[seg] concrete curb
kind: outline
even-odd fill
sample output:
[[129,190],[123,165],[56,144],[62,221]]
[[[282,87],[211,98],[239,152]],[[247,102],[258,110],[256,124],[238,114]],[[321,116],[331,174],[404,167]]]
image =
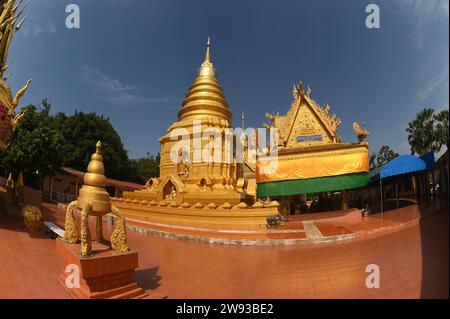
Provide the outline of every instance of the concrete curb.
[[350,234],[329,236],[318,238],[283,239],[263,239],[259,240],[251,239],[240,239],[200,236],[174,233],[158,230],[154,230],[133,225],[126,225],[129,230],[143,234],[147,234],[166,238],[183,240],[210,244],[223,245],[232,245],[255,246],[271,246],[294,245],[329,243],[339,241],[348,240],[356,238],[356,234],[354,233]]

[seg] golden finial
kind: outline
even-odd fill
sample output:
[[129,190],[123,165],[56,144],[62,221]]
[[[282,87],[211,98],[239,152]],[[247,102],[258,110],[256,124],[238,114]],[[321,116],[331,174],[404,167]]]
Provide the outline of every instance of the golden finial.
[[11,187],[11,189],[14,185],[14,182],[12,177],[12,173],[10,172],[6,183],[7,187]]
[[96,154],[102,155],[100,154],[102,154],[101,151],[102,145],[100,140],[99,140],[96,145]]
[[211,45],[211,41],[209,36],[207,42],[206,47],[206,51],[205,58],[203,62],[200,67],[198,75],[201,76],[215,77],[216,73],[212,62],[210,51]]
[[211,62],[210,49],[211,45],[210,38],[209,36],[207,42],[206,47],[205,62]]
[[298,88],[296,86],[294,82],[292,93],[295,100],[298,98],[299,92]]
[[309,98],[310,96],[312,91],[309,85],[308,85],[306,94]]

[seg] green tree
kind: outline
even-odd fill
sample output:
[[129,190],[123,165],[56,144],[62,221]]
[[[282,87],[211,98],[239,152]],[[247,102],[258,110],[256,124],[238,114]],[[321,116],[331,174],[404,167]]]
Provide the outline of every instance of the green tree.
[[127,152],[124,148],[120,137],[110,122],[109,118],[105,118],[94,113],[75,112],[73,116],[68,116],[63,113],[56,114],[54,118],[58,128],[65,140],[63,166],[68,166],[78,170],[85,171],[90,159],[91,154],[95,151],[95,146],[98,140],[102,140],[102,146],[106,175],[111,178],[124,180],[135,181],[138,177],[137,167],[129,160]]
[[7,171],[16,173],[23,171],[25,179],[35,181],[35,176],[37,175],[42,178],[52,176],[61,165],[63,161],[63,156],[64,138],[55,125],[52,119],[45,108],[39,109],[33,105],[26,106],[27,111],[18,126],[12,138],[7,151],[0,154],[0,161]]
[[435,124],[435,116],[434,109],[426,108],[418,113],[413,121],[409,122],[406,131],[408,134],[408,141],[410,145],[411,149],[411,154],[414,155],[414,154],[423,155],[430,151],[435,151],[438,149],[436,141]]
[[380,149],[379,151],[376,159],[377,167],[379,167],[388,163],[391,161],[395,158],[399,156],[399,154],[393,151],[389,146],[385,145],[383,145]]
[[149,178],[155,177],[159,177],[160,169],[159,167],[160,163],[160,156],[159,152],[156,156],[151,155],[147,153],[146,157],[141,158],[136,160],[132,160],[137,167],[139,178],[138,176],[137,182],[141,183],[145,183]]
[[61,166],[67,166],[81,171],[85,171],[90,160],[91,155],[95,150],[95,146],[98,140],[102,140],[102,146],[106,175],[111,178],[143,183],[150,177],[159,175],[159,153],[156,157],[148,155],[144,158],[137,160],[130,160],[119,136],[108,118],[92,113],[77,112],[73,115],[69,116],[63,113],[58,113],[54,116],[50,115],[51,103],[45,98],[40,104],[40,108],[30,105],[26,114],[20,123],[12,139],[7,152],[0,155],[0,163],[8,170],[16,174],[22,170],[26,178],[34,176],[37,171],[41,177],[53,176]]
[[47,98],[44,98],[41,103],[42,113],[48,115],[50,115],[51,107],[52,104],[49,102]]
[[439,152],[444,144],[448,150],[449,128],[449,111],[450,110],[446,109],[441,111],[434,116],[436,122],[435,133],[435,137],[436,151]]

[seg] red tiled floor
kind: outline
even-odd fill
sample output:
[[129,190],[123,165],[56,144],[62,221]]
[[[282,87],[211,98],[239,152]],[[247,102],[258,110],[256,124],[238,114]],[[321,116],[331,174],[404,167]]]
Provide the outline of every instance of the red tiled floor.
[[0,217],[0,298],[70,298],[58,281],[58,276],[62,271],[63,266],[56,253],[54,240],[50,240],[45,236],[30,236],[26,230],[21,218],[10,218]]
[[[140,267],[135,276],[138,284],[150,293],[171,298],[408,298],[431,297],[448,298],[448,208],[427,217],[420,222],[393,232],[346,241],[319,245],[281,246],[232,246],[210,245],[129,232],[129,246],[139,251]],[[66,298],[67,294],[56,280],[62,266],[56,255],[53,239],[31,238],[20,222],[2,218],[0,224],[0,297],[9,298],[23,297],[42,298]],[[369,289],[365,288],[366,266],[372,263],[378,264],[381,272],[381,289]]]

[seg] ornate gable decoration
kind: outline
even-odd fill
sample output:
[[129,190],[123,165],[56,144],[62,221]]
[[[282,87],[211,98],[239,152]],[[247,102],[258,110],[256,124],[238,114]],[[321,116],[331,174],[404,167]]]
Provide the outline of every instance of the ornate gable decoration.
[[328,104],[323,108],[310,97],[312,89],[308,88],[305,92],[301,80],[296,86],[295,84],[292,92],[294,99],[287,114],[282,116],[273,114],[266,113],[266,117],[271,121],[271,125],[264,125],[267,127],[275,127],[279,129],[279,146],[288,148],[297,147],[303,147],[326,144],[337,143],[341,142],[336,132],[342,121],[334,114],[331,117],[330,112],[331,108]]
[[3,76],[9,65],[7,65],[7,58],[10,44],[14,34],[23,24],[29,13],[24,18],[20,19],[26,8],[27,4],[21,7],[23,0],[16,2],[16,0],[0,0],[0,150],[6,149],[8,143],[18,123],[25,113],[20,111],[17,115],[13,114],[18,106],[20,98],[24,95],[31,81],[30,79],[26,83],[13,97],[10,88],[6,82],[10,75]]

